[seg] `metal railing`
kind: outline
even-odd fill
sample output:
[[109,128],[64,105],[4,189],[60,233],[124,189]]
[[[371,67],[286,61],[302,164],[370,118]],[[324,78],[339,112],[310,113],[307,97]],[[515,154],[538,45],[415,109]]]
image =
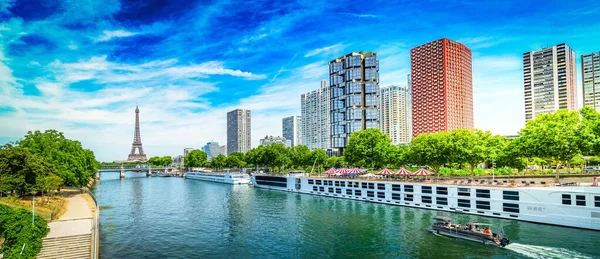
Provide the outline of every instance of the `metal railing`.
[[96,198],[90,191],[86,189],[81,189],[84,191],[92,198],[95,204],[95,213],[93,221],[93,225],[92,238],[93,238],[92,245],[92,257],[93,259],[97,259],[98,258],[99,250],[99,230],[100,232],[99,225],[99,207],[98,202]]

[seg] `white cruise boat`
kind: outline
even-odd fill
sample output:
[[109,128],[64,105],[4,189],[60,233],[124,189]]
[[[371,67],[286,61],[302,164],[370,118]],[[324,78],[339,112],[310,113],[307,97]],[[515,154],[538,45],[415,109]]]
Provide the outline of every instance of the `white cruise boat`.
[[518,187],[465,186],[446,184],[435,184],[389,181],[381,181],[329,178],[318,178],[295,176],[282,177],[278,176],[257,175],[250,177],[254,186],[261,188],[348,199],[436,210],[469,214],[492,217],[595,230],[600,230],[600,187]]
[[228,169],[225,173],[216,173],[204,171],[189,171],[185,173],[185,178],[199,180],[215,182],[230,184],[249,184],[250,180],[248,176],[243,174],[230,174]]

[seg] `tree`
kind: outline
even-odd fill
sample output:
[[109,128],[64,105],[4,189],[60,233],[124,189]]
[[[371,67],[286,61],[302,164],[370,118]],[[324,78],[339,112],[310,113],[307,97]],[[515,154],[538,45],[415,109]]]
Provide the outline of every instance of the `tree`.
[[277,168],[282,172],[285,166],[291,163],[291,160],[288,155],[288,151],[284,145],[275,143],[267,146],[263,146],[264,151],[261,163],[271,168]]
[[36,190],[38,178],[45,175],[55,174],[56,170],[54,166],[46,161],[42,158],[31,153],[29,150],[22,147],[14,147],[7,150],[0,150],[0,179],[7,182],[8,184],[2,186],[2,192],[9,191],[15,191],[21,196]]
[[521,142],[518,138],[510,141],[506,144],[504,146],[499,152],[495,161],[498,167],[508,167],[517,169],[521,171],[526,168],[527,164],[527,159],[523,155],[521,144]]
[[488,131],[461,129],[455,129],[450,134],[450,144],[452,147],[452,151],[451,162],[461,164],[466,163],[470,166],[471,172],[471,176],[474,177],[474,169],[480,164],[497,158],[498,153],[502,146],[504,139],[498,136],[494,136]]
[[[313,170],[320,173],[322,169],[322,165],[326,163],[327,159],[328,159],[326,151],[322,149],[316,149],[312,151],[311,150],[309,160],[312,161],[311,166],[314,164],[317,170]],[[309,172],[306,173],[310,173],[310,170]]]
[[564,110],[560,110],[552,114],[540,114],[534,120],[530,120],[525,127],[520,132],[520,139],[524,152],[531,157],[537,157],[549,160],[556,166],[556,181],[559,182],[559,170],[561,165],[565,164],[575,156],[580,153],[579,120],[579,114],[576,112],[571,112]]
[[241,168],[246,166],[245,157],[244,158],[244,153],[238,152],[233,152],[227,156],[227,160],[226,162],[228,167],[233,168]]
[[212,158],[211,163],[212,167],[218,170],[223,169],[227,164],[227,157],[225,156],[226,155],[220,154],[217,156]]
[[153,157],[152,157],[147,161],[150,165],[154,166],[158,166],[162,165],[162,159],[160,157],[156,156]]
[[168,166],[172,164],[173,162],[173,160],[171,156],[165,156],[161,158],[161,166]]
[[204,152],[200,150],[194,150],[190,152],[184,157],[184,166],[188,168],[201,167],[205,166],[207,163],[207,154]]
[[252,164],[258,171],[258,167],[263,166],[264,166],[263,162],[264,160],[263,158],[265,150],[265,146],[259,146],[256,148],[252,149],[245,154],[246,162]]
[[309,146],[301,145],[300,145],[292,147],[289,151],[291,161],[293,166],[300,167],[312,166],[313,162],[311,159],[311,150],[307,147]]
[[44,175],[37,178],[36,187],[36,189],[41,191],[42,193],[42,199],[45,191],[47,193],[53,190],[58,190],[63,183],[63,181],[61,178],[54,174],[47,174],[49,175]]
[[28,149],[31,153],[40,157],[54,165],[57,171],[57,175],[63,179],[65,184],[77,187],[85,186],[95,174],[99,164],[96,160],[93,152],[87,149],[83,149],[79,141],[70,140],[64,137],[63,133],[53,130],[47,130],[44,132],[36,131],[27,133],[23,139],[18,142],[18,146]]
[[579,128],[579,145],[581,150],[583,154],[589,156],[600,155],[600,113],[593,108],[588,106],[586,106],[580,110],[580,112],[582,119]]
[[451,151],[452,153],[452,147],[449,142],[450,138],[448,132],[437,132],[439,133],[421,134],[414,138],[411,143],[409,155],[411,163],[419,165],[428,165],[432,167],[434,172],[439,173],[439,168],[450,161]]
[[344,152],[344,156],[348,164],[361,167],[374,167],[383,165],[387,159],[388,154],[393,147],[390,140],[387,135],[383,134],[379,129],[373,128],[359,131],[352,133],[347,146]]

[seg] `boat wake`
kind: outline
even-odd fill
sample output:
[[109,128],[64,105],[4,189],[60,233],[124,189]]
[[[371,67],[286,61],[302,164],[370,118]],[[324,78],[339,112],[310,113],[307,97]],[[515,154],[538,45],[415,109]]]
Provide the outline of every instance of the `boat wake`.
[[547,247],[543,246],[539,246],[529,245],[516,243],[512,243],[504,248],[531,258],[582,258],[593,258],[593,257],[574,251],[563,248]]

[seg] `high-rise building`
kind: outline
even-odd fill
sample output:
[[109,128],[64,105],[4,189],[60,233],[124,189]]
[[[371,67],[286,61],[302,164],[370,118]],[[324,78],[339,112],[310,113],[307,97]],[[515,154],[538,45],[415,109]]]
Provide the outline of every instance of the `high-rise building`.
[[303,144],[302,143],[302,128],[301,123],[302,119],[301,116],[291,116],[282,119],[282,136],[287,139],[291,141],[291,147]]
[[183,156],[185,157],[188,153],[194,150],[198,150],[194,148],[184,148],[184,152]]
[[379,128],[379,105],[379,61],[376,53],[353,52],[341,57],[333,60],[329,62],[329,67],[331,99],[331,142],[332,148],[338,148],[343,154],[343,150],[346,146],[350,137],[353,132],[371,128]]
[[245,153],[251,149],[251,111],[244,109],[237,109],[227,113],[227,153],[240,152]]
[[525,113],[525,121],[533,120],[537,115],[545,113],[552,113],[561,109],[576,110],[577,105],[576,90],[576,59],[575,52],[567,45],[563,43],[537,51],[523,53],[524,79]]
[[381,131],[389,136],[393,144],[398,145],[398,144],[409,143],[412,137],[412,133],[411,122],[412,118],[411,111],[411,93],[409,87],[394,85],[381,88],[381,106],[380,111],[381,117],[380,121],[381,125]]
[[319,149],[327,149],[331,148],[330,141],[330,91],[325,80],[321,80],[321,88],[301,95],[301,112],[302,144],[308,146],[310,150]]
[[275,136],[265,136],[265,138],[264,139],[260,139],[260,145],[269,146],[267,145],[276,144],[281,144],[285,146],[286,147],[291,147],[291,140],[286,139],[285,137]]
[[412,95],[412,118],[413,136],[425,133],[430,133],[464,128],[473,129],[473,98],[472,75],[472,51],[461,43],[444,38],[411,49],[411,71],[410,80]]
[[222,146],[217,143],[219,142],[208,142],[206,145],[201,148],[201,150],[205,152],[207,155],[208,162],[209,160],[210,162],[212,158],[217,156],[221,154],[225,155],[226,153],[226,149],[224,145]]
[[583,102],[584,106],[588,106],[592,107],[598,111],[600,111],[600,50],[599,52],[587,54],[581,56],[582,64],[582,74]]

